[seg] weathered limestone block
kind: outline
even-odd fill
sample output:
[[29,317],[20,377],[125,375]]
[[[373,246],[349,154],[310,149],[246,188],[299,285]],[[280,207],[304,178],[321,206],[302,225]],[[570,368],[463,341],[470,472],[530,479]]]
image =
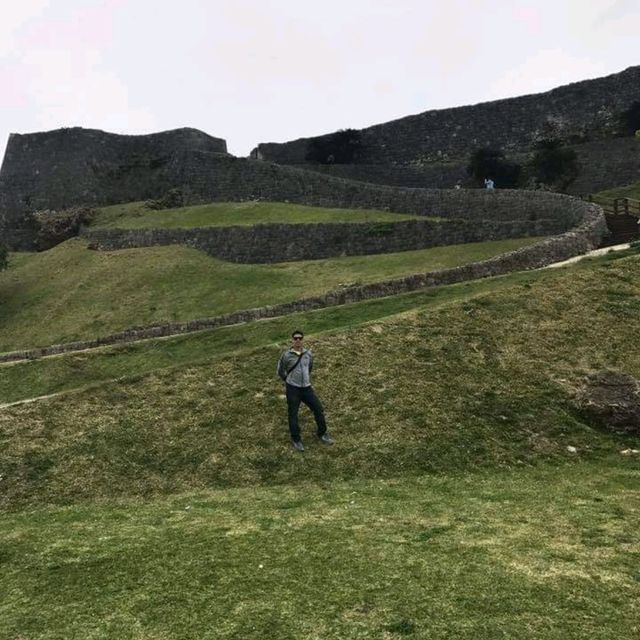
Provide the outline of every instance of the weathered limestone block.
[[601,371],[588,376],[577,396],[578,407],[598,425],[613,433],[640,435],[640,382],[629,374],[613,371]]

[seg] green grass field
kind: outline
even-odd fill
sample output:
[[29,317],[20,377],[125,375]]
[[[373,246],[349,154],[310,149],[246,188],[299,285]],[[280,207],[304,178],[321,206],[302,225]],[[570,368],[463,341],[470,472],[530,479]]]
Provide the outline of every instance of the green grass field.
[[[291,329],[285,325],[277,343],[256,338],[257,345],[228,344],[210,358],[145,372],[132,368],[123,380],[0,411],[2,476],[11,479],[0,496],[0,504],[9,507],[35,503],[168,494],[214,487],[270,485],[295,482],[301,472],[308,481],[441,473],[478,467],[503,468],[545,460],[565,460],[567,444],[578,447],[581,456],[590,459],[610,455],[631,442],[602,433],[585,423],[572,406],[572,395],[583,377],[592,370],[613,367],[640,377],[640,358],[636,340],[640,293],[640,258],[633,256],[555,271],[551,277],[524,281],[476,295],[309,336],[309,343],[317,352],[317,388],[328,407],[328,419],[342,444],[329,451],[315,447],[307,457],[292,460],[284,422],[285,403],[274,373],[275,363]],[[69,364],[102,355],[98,351],[61,359]]]
[[248,225],[284,223],[293,224],[369,222],[391,222],[423,218],[416,216],[392,213],[376,210],[324,208],[285,203],[252,201],[237,203],[212,203],[165,210],[150,210],[141,202],[122,204],[98,209],[91,227],[133,229],[138,228],[187,228],[213,226]]
[[[353,640],[414,638],[428,640],[636,640],[640,633],[640,456],[621,452],[640,448],[638,437],[612,435],[578,411],[573,397],[587,374],[610,367],[640,378],[640,247],[554,269],[537,270],[175,337],[0,366],[0,404],[55,395],[0,409],[0,640]],[[130,325],[200,316],[310,295],[350,282],[366,282],[477,261],[534,239],[384,255],[275,265],[231,265],[179,246],[94,253],[76,239],[41,254],[12,254],[10,269],[0,275],[0,336],[5,349],[103,334]],[[275,363],[293,328],[303,328],[316,356],[313,384],[324,403],[334,446],[319,444],[309,412],[301,410],[304,455],[289,445],[282,385],[275,375]]]
[[587,638],[631,640],[640,634],[639,514],[638,473],[622,461],[525,468],[511,471],[337,482],[329,475],[322,483],[308,483],[301,466],[298,482],[287,486],[206,491],[156,499],[32,508],[0,518],[2,553],[0,624],[4,638],[138,640],[177,638],[197,640],[273,640],[398,638],[492,640],[498,638],[576,640]]
[[529,285],[539,278],[552,279],[561,273],[555,270],[538,270],[431,289],[295,314],[287,316],[180,335],[160,340],[147,340],[83,352],[70,353],[47,358],[0,365],[0,404],[77,389],[114,379],[138,378],[142,374],[161,369],[208,362],[236,353],[280,342],[283,336],[289,335],[292,326],[303,326],[315,335],[331,333],[405,312],[419,309],[427,311],[454,301],[464,301],[484,293],[518,285]]
[[0,274],[0,352],[108,335],[130,327],[219,315],[232,311],[294,300],[323,293],[346,283],[365,283],[450,267],[480,260],[536,242],[539,238],[518,239],[459,245],[398,253],[263,265],[237,264],[212,258],[197,250],[181,246],[156,247],[106,252],[88,251],[86,241],[73,239],[43,253],[10,255],[10,269]]

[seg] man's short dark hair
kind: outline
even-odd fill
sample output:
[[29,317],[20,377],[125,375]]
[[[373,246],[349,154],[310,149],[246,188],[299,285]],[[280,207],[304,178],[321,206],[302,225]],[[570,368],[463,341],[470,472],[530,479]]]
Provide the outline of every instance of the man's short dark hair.
[[292,332],[291,337],[295,337],[297,335],[304,337],[304,333],[303,332],[299,330],[296,330]]

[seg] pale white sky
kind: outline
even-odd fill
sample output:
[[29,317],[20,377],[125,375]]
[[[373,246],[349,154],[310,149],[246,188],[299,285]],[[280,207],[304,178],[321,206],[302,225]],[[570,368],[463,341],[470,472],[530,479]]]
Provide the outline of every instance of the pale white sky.
[[0,155],[10,132],[24,133],[73,126],[96,128],[118,133],[139,134],[189,126],[226,139],[230,153],[246,156],[258,142],[280,142],[350,127],[361,128],[419,112],[544,91],[566,83],[614,73],[640,63],[640,0],[492,0],[181,0],[0,0]]

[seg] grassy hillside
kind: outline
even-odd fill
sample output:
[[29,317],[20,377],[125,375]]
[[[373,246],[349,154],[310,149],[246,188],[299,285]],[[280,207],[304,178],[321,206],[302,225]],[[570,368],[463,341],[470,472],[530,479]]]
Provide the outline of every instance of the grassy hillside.
[[[640,377],[640,348],[637,337],[640,290],[640,256],[637,248],[561,268],[528,272],[174,338],[0,367],[0,399],[75,388],[57,397],[0,410],[0,637],[35,640],[171,640],[338,640],[416,638],[435,640],[584,640],[636,640],[640,631],[640,541],[640,459],[619,454],[638,440],[609,435],[585,421],[573,406],[572,395],[586,373],[610,366]],[[301,412],[306,451],[302,456],[289,446],[281,384],[275,377],[275,362],[293,326],[304,327],[316,356],[316,384],[337,444],[325,448],[315,441],[309,413]],[[80,242],[61,247],[59,269],[91,267]],[[41,277],[55,252],[15,258],[13,268],[25,274],[40,259]],[[57,284],[39,296],[64,294]]]
[[181,246],[173,246],[101,252],[87,250],[85,241],[72,239],[44,253],[11,255],[9,269],[0,275],[0,352],[106,335],[129,327],[218,315],[231,311],[288,301],[319,294],[335,288],[343,283],[368,282],[455,266],[483,259],[535,242],[537,238],[519,239],[460,245],[399,253],[264,265],[236,264],[214,259],[199,251]]
[[145,207],[143,202],[130,203],[101,208],[91,226],[98,227],[132,229],[135,228],[185,228],[213,226],[245,225],[283,223],[305,224],[314,223],[378,222],[409,220],[418,217],[375,210],[323,208],[284,203],[255,201],[235,203],[215,203],[154,211]]
[[308,418],[304,430],[311,447],[305,456],[293,456],[288,443],[282,387],[274,377],[275,362],[283,344],[238,351],[202,364],[165,370],[69,395],[1,411],[0,475],[7,479],[0,503],[7,507],[41,502],[161,494],[218,487],[296,482],[302,474],[309,481],[420,474],[483,467],[505,468],[545,460],[567,460],[569,445],[577,447],[579,458],[593,459],[615,454],[630,441],[604,434],[585,423],[572,407],[572,394],[586,372],[612,366],[640,377],[640,350],[637,339],[637,318],[640,307],[640,258],[635,256],[593,262],[587,267],[561,269],[553,278],[515,284],[474,298],[410,312],[346,330],[308,338],[317,355],[317,388],[327,407],[327,416],[340,445],[327,450],[314,443]]
[[528,285],[540,278],[549,279],[559,276],[557,270],[536,270],[423,290],[346,305],[331,307],[248,323],[229,326],[155,340],[146,340],[81,352],[74,352],[41,359],[0,364],[0,405],[59,392],[79,389],[113,379],[139,378],[141,374],[164,368],[204,363],[226,357],[234,353],[281,342],[284,336],[289,336],[293,327],[303,326],[314,335],[351,328],[357,325],[412,310],[429,311],[453,301],[464,301],[483,293],[517,285]]
[[507,472],[339,482],[307,483],[302,466],[296,483],[286,487],[251,488],[188,494],[162,499],[32,509],[0,518],[2,553],[0,624],[4,638],[138,640],[179,638],[193,640],[335,640],[416,638],[434,640],[494,640],[501,637],[522,640],[635,640],[640,630],[639,516],[638,474],[622,463],[610,465],[595,463],[521,469]]
[[593,198],[595,202],[602,203],[606,203],[615,198],[631,198],[636,200],[640,200],[640,182],[637,182],[630,185],[615,188],[594,194]]

